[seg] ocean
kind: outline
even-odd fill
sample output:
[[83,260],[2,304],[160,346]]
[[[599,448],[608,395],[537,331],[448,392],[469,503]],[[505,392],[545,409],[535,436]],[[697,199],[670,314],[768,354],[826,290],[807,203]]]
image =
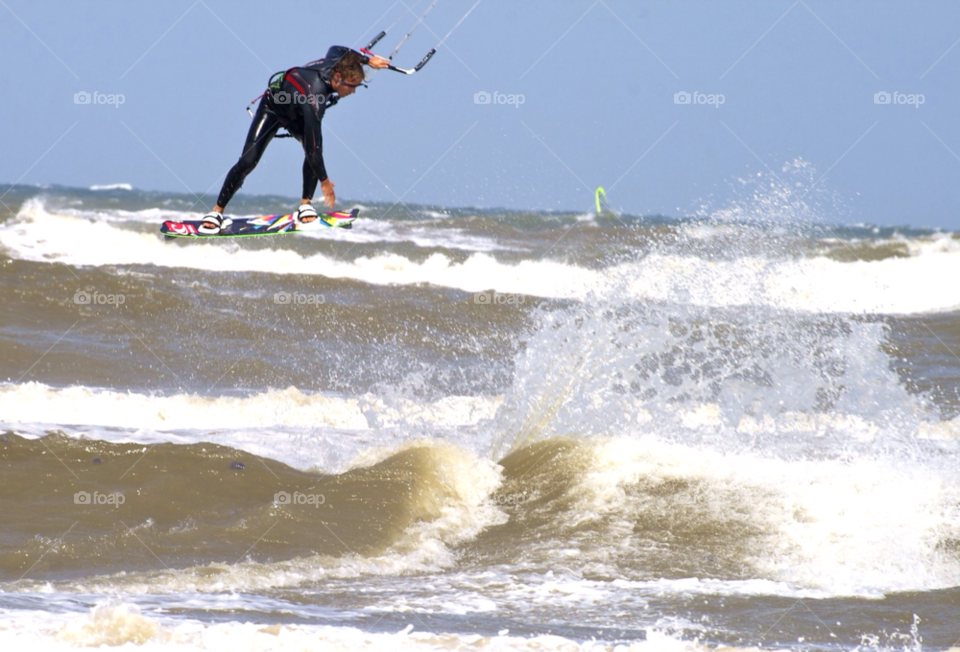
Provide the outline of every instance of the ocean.
[[[738,198],[683,216],[637,216],[604,211],[526,211],[355,202],[362,212],[353,229],[215,242],[164,240],[157,231],[166,219],[197,219],[206,208],[192,195],[141,191],[123,184],[81,188],[0,186],[0,591],[0,650],[117,646],[139,650],[942,650],[960,646],[960,233],[932,229],[831,223],[828,198],[795,180],[799,164],[778,179],[747,179]],[[288,212],[297,202],[285,197],[240,195],[227,210],[236,217]]]

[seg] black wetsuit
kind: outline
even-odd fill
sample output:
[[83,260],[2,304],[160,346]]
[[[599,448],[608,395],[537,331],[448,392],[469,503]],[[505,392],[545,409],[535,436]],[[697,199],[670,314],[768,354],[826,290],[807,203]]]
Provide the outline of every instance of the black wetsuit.
[[[278,87],[268,89],[261,99],[248,133],[241,157],[228,173],[218,197],[218,206],[225,207],[251,171],[255,168],[267,146],[279,129],[284,128],[303,145],[304,153],[302,199],[312,199],[318,183],[327,180],[322,151],[321,122],[326,109],[339,99],[330,84],[333,66],[351,49],[343,46],[332,46],[324,58],[286,71]],[[360,54],[364,63],[368,63],[368,58]]]

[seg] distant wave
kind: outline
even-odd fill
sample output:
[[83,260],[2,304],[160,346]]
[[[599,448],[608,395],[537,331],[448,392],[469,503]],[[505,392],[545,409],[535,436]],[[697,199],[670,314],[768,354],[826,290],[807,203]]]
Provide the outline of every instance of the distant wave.
[[121,190],[132,191],[134,187],[130,184],[124,183],[116,183],[118,184],[96,185],[89,186],[89,190],[94,191],[117,190]]

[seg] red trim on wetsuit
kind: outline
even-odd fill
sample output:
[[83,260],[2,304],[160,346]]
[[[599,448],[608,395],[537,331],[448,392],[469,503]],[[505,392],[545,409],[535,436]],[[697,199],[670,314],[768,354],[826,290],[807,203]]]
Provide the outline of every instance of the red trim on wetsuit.
[[290,72],[295,69],[291,69],[287,71],[287,75],[285,75],[285,79],[289,81],[299,92],[302,95],[306,95],[302,86],[294,79],[290,73]]

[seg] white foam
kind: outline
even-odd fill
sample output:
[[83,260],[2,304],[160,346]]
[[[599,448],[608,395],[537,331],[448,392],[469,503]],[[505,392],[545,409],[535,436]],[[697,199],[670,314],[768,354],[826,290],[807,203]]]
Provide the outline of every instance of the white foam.
[[[568,493],[579,502],[579,513],[568,516],[571,523],[595,521],[606,516],[622,520],[623,543],[617,549],[629,549],[636,522],[642,522],[650,501],[639,501],[624,489],[637,483],[654,488],[661,483],[680,481],[702,489],[696,493],[705,513],[731,519],[731,525],[747,524],[762,535],[749,546],[751,558],[744,561],[755,568],[764,582],[747,582],[739,586],[727,585],[724,590],[781,593],[782,583],[823,594],[875,597],[887,592],[932,590],[960,585],[960,564],[938,545],[960,535],[960,516],[954,506],[960,501],[960,487],[927,468],[899,468],[892,463],[862,459],[842,461],[786,461],[748,453],[726,454],[661,441],[648,437],[640,439],[591,440],[593,459],[590,469]],[[653,501],[653,509],[670,507]],[[683,590],[681,583],[668,588]]]
[[443,429],[445,435],[472,450],[470,428],[482,420],[492,418],[501,403],[502,396],[487,397],[449,396],[427,404],[404,398],[386,398],[373,396],[345,397],[304,393],[293,387],[282,390],[269,390],[246,397],[208,397],[186,394],[159,396],[76,386],[56,388],[34,383],[0,385],[0,425],[28,437],[44,436],[53,427],[69,436],[93,438],[114,443],[154,444],[164,442],[183,444],[207,442],[228,446],[300,468],[339,472],[347,461],[372,444],[396,446],[424,430]]
[[914,256],[926,255],[936,253],[954,253],[960,251],[960,239],[955,234],[943,233],[939,233],[921,238],[906,238],[904,241],[910,254]]
[[134,187],[130,184],[126,183],[114,183],[116,184],[98,185],[93,185],[89,187],[89,190],[94,191],[121,190],[132,191]]
[[651,300],[729,307],[757,304],[804,312],[877,313],[900,314],[925,313],[960,309],[960,286],[942,281],[960,276],[960,251],[935,249],[910,258],[889,258],[877,261],[840,262],[822,257],[779,261],[757,257],[746,257],[731,261],[711,261],[696,257],[653,254],[623,273],[632,278],[631,291],[638,297]]
[[[437,252],[421,263],[393,253],[345,261],[323,255],[305,256],[287,249],[245,250],[234,244],[192,242],[190,247],[168,246],[157,233],[145,233],[119,228],[107,222],[49,213],[38,200],[26,201],[17,218],[0,226],[0,240],[14,257],[41,262],[57,261],[77,266],[134,265],[147,264],[225,272],[246,271],[348,278],[378,285],[429,284],[472,292],[488,290],[552,298],[581,299],[610,290],[614,277],[627,281],[628,292],[638,300],[725,307],[761,305],[802,312],[917,314],[960,309],[960,285],[941,281],[960,276],[960,249],[944,238],[913,256],[872,261],[841,262],[822,257],[782,260],[750,256],[731,261],[716,261],[676,254],[651,254],[640,261],[598,271],[543,259],[526,260],[516,264],[501,263],[486,253],[475,253],[460,264]],[[448,236],[430,235],[419,240],[420,246],[442,246]],[[315,237],[364,238],[372,236],[322,233]],[[374,227],[389,230],[407,227],[389,225]],[[471,241],[464,248],[487,246]]]
[[525,261],[515,265],[501,264],[487,254],[477,253],[459,265],[438,252],[421,263],[396,254],[362,257],[350,262],[323,255],[304,256],[283,248],[256,251],[242,250],[234,243],[193,243],[188,247],[169,246],[158,233],[143,233],[117,227],[106,222],[48,213],[39,202],[32,200],[24,205],[16,219],[0,227],[0,240],[15,257],[41,262],[61,262],[77,266],[130,265],[148,264],[226,272],[249,271],[280,274],[321,275],[331,278],[350,278],[378,285],[427,283],[472,292],[495,289],[505,292],[569,298],[582,298],[591,286],[598,287],[601,279],[599,273],[548,261]]
[[0,412],[4,422],[67,425],[97,425],[110,427],[164,430],[284,426],[303,427],[327,427],[347,429],[367,429],[369,425],[364,413],[373,413],[380,428],[402,425],[426,425],[447,426],[470,425],[492,417],[502,400],[501,396],[487,397],[448,396],[431,403],[421,403],[402,398],[389,400],[370,396],[353,398],[304,393],[294,387],[278,390],[270,390],[247,397],[209,397],[187,394],[160,396],[77,386],[54,388],[35,381],[21,384],[0,384]]
[[[29,649],[38,652],[75,650],[80,647],[122,646],[118,648],[147,652],[193,650],[258,652],[272,650],[343,652],[418,652],[459,650],[524,651],[609,652],[610,647],[599,641],[578,642],[561,636],[543,635],[530,637],[510,636],[506,629],[495,636],[417,631],[421,625],[418,619],[396,633],[370,633],[353,627],[293,624],[276,624],[268,625],[237,621],[212,624],[154,615],[144,615],[135,605],[113,602],[94,607],[87,615],[56,616],[35,612],[15,612],[0,620],[0,647],[7,650]],[[617,646],[616,652],[707,652],[704,646],[653,630],[647,630],[646,641]],[[724,647],[733,652],[736,648]]]
[[163,397],[75,386],[59,389],[34,382],[0,385],[0,413],[5,422],[68,425],[94,425],[125,428],[163,430],[288,426],[322,426],[365,430],[368,426],[357,399],[330,397],[319,394],[307,395],[294,388],[268,391],[246,398],[223,397],[215,398],[184,394]]
[[[857,441],[872,441],[881,431],[879,426],[858,415],[848,414],[830,414],[826,413],[812,414],[789,411],[775,417],[766,414],[760,420],[748,415],[743,416],[736,427],[737,432],[754,435],[764,433],[790,434],[799,433],[811,434],[815,437],[823,437],[830,433],[841,433]],[[918,437],[922,438],[923,428],[931,428],[932,424],[920,423]]]
[[503,400],[503,395],[489,397],[447,396],[427,405],[404,398],[392,399],[388,402],[380,398],[364,397],[364,413],[375,418],[377,428],[388,428],[403,425],[426,425],[453,426],[474,425],[485,419],[492,419]]
[[951,253],[960,251],[960,236],[953,233],[938,232],[927,235],[915,236],[910,237],[895,233],[888,238],[868,240],[855,239],[850,241],[837,238],[824,238],[819,242],[833,253],[848,254],[856,255],[859,247],[863,246],[877,250],[888,249],[892,247],[900,253],[910,256],[919,256],[936,253]]
[[179,221],[195,219],[199,219],[200,215],[196,213],[163,208],[152,208],[137,210],[114,209],[106,210],[83,209],[78,207],[58,207],[54,214],[63,216],[81,218],[89,222],[124,223],[137,223],[158,225],[167,220]]
[[924,423],[920,425],[918,436],[921,439],[950,441],[960,439],[960,417],[957,417],[952,420],[932,423]]
[[[410,243],[422,248],[431,248],[454,249],[465,251],[482,252],[517,250],[517,247],[503,245],[492,238],[467,233],[460,229],[455,229],[448,226],[438,228],[431,224],[390,220],[381,220],[371,219],[357,223],[355,228],[337,233],[337,239],[353,243],[375,243],[379,242],[398,243]],[[319,238],[327,237],[324,231],[305,232],[306,237]]]
[[[447,226],[438,229],[431,223],[390,220],[364,219],[354,229],[337,231],[336,240],[354,243],[410,243],[423,248],[442,248],[481,252],[504,250],[516,250],[517,247],[503,245],[492,238],[472,234]],[[138,210],[110,209],[87,209],[65,206],[50,213],[39,200],[33,200],[46,214],[82,218],[90,222],[123,223],[136,223],[152,225],[157,228],[166,220],[176,221],[197,220],[201,217],[200,213],[160,208],[150,208]],[[297,236],[318,239],[330,238],[330,234],[325,230],[305,232]],[[252,214],[229,214],[234,218],[251,218],[261,216]],[[277,210],[289,212],[293,207],[281,207]],[[360,208],[363,217],[362,206],[356,205],[350,208]]]

